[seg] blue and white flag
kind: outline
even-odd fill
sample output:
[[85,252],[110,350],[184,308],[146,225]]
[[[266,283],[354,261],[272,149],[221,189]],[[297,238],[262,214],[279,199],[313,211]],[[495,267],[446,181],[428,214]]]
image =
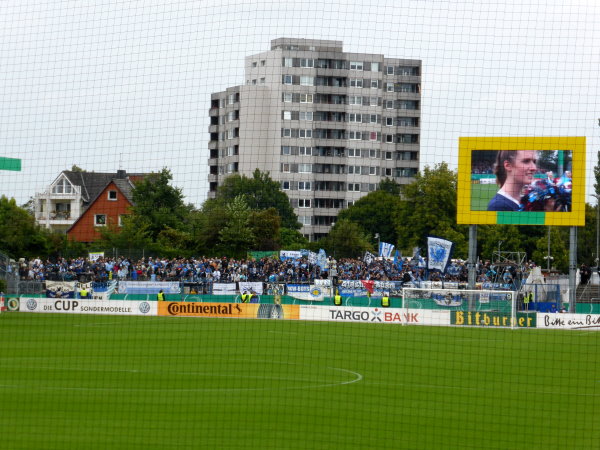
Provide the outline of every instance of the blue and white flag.
[[403,266],[403,260],[401,255],[398,250],[396,250],[393,263],[397,268],[400,272],[402,270]]
[[394,245],[389,243],[384,242],[380,242],[379,245],[379,256],[384,258],[388,258],[392,256],[392,253],[394,249]]
[[428,261],[427,266],[429,270],[438,270],[442,273],[445,273],[449,264],[454,244],[453,242],[442,238],[432,236],[428,236],[427,240],[428,244]]
[[318,254],[317,257],[317,264],[321,269],[323,271],[327,271],[328,269],[327,259],[326,252],[322,249],[320,249]]
[[372,263],[375,258],[375,256],[371,253],[367,251],[366,251],[363,257],[363,262],[367,264],[368,265]]

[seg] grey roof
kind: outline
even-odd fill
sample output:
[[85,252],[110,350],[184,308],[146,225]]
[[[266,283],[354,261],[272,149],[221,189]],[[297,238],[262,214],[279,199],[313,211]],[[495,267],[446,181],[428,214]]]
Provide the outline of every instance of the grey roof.
[[132,174],[128,174],[124,171],[120,171],[116,173],[107,173],[87,172],[73,171],[65,170],[64,174],[72,184],[76,185],[81,187],[82,198],[84,207],[87,207],[104,189],[111,181],[115,181],[115,183],[127,198],[131,202],[132,185],[127,177],[144,177],[148,175],[139,173]]

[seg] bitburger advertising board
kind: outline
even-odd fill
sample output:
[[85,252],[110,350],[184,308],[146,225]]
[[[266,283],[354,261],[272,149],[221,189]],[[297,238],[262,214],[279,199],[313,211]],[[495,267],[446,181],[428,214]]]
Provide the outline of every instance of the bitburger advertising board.
[[97,314],[102,315],[140,315],[157,316],[157,302],[139,301],[114,301],[92,300],[70,299],[42,298],[20,298],[19,312],[54,313]]

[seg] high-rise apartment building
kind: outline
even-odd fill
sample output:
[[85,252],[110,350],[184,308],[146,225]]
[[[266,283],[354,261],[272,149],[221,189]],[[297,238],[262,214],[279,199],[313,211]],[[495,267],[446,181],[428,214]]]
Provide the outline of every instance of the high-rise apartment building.
[[256,168],[269,172],[287,194],[302,225],[301,232],[313,241],[328,233],[339,212],[369,192],[375,190],[382,179],[390,178],[401,184],[411,182],[419,169],[421,81],[421,61],[391,58],[382,55],[344,52],[340,41],[282,38],[271,41],[271,51],[250,56],[245,59],[245,83],[211,95],[209,158],[209,197],[214,197],[218,187],[228,175],[235,173],[251,176]]

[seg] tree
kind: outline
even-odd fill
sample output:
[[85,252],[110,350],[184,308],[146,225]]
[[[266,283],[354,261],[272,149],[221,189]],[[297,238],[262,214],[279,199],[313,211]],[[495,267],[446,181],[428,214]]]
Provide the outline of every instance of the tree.
[[425,247],[427,235],[435,235],[445,238],[450,234],[454,236],[455,248],[455,256],[465,258],[468,251],[468,226],[456,225],[457,181],[457,174],[449,169],[447,163],[443,162],[432,167],[426,166],[423,173],[419,172],[414,182],[402,187],[402,194],[403,200],[399,206],[396,215],[396,228],[398,239],[398,247],[407,250],[416,246]]
[[319,241],[320,246],[326,250],[327,254],[339,258],[352,258],[361,257],[367,251],[373,251],[373,247],[362,229],[358,224],[346,219],[338,220],[338,221],[326,237]]
[[134,205],[132,209],[133,213],[132,220],[136,226],[145,227],[151,239],[155,241],[161,231],[167,227],[177,230],[183,230],[189,222],[187,220],[192,207],[184,204],[181,189],[171,186],[172,175],[168,169],[163,168],[161,172],[151,174],[135,185],[132,195]]
[[267,251],[265,250],[278,250],[281,248],[280,243],[280,229],[281,219],[274,207],[263,210],[255,210],[250,213],[249,225],[252,233],[255,238],[255,241],[252,248],[255,250]]
[[280,185],[275,181],[270,178],[268,172],[262,172],[257,168],[253,174],[252,178],[237,174],[230,175],[219,188],[217,194],[217,198],[228,200],[232,200],[239,195],[244,195],[247,203],[251,209],[260,210],[268,209],[272,207],[276,209],[281,219],[281,225],[286,228],[297,230],[301,227],[286,194],[280,189]]
[[[597,154],[597,163],[594,167],[594,180],[595,178],[594,188],[595,194],[600,197],[600,151],[598,151]],[[597,200],[598,202],[598,197]]]
[[227,221],[225,225],[219,232],[221,245],[227,255],[239,258],[244,257],[253,244],[255,237],[249,225],[250,219],[250,210],[243,195],[239,195],[232,200],[226,207],[227,215]]
[[372,238],[378,233],[381,241],[397,244],[397,228],[394,218],[398,211],[402,203],[401,198],[397,195],[390,193],[386,190],[378,190],[368,194],[356,201],[353,205],[339,213],[338,220],[348,220],[357,224]]
[[[2,196],[0,199],[0,251],[7,252],[12,258],[27,257],[46,257],[56,250],[52,244],[55,240],[51,240],[51,233],[42,228],[35,223],[35,219],[24,209],[17,206],[15,199]],[[55,243],[60,246],[60,241]]]
[[378,190],[381,191],[387,192],[391,194],[399,196],[401,192],[401,186],[395,180],[386,177],[386,178],[381,181],[380,181]]

